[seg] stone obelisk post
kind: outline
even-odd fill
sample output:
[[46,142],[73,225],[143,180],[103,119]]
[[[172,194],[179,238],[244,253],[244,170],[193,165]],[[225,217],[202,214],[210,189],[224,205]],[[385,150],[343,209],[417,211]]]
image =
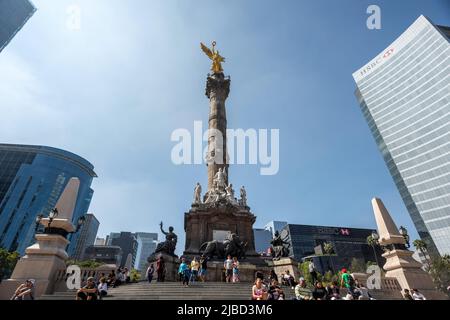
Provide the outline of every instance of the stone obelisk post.
[[230,80],[228,76],[226,79],[222,72],[217,72],[219,73],[208,74],[206,86],[206,96],[210,99],[209,108],[209,114],[208,127],[209,131],[208,140],[208,152],[207,156],[208,176],[208,191],[212,190],[214,178],[220,167],[226,172],[225,181],[228,186],[228,163],[227,158],[226,135],[227,123],[225,101],[227,98],[230,91]]
[[2,282],[0,286],[0,299],[9,299],[13,294],[16,288],[27,279],[33,279],[36,281],[35,286],[35,297],[48,293],[52,293],[55,275],[58,270],[66,269],[66,265],[65,261],[69,258],[66,249],[69,242],[66,238],[67,234],[75,231],[72,221],[73,211],[75,207],[80,182],[78,178],[71,178],[60,197],[55,207],[58,211],[58,216],[51,220],[48,218],[41,219],[40,224],[44,226],[45,230],[43,234],[36,234],[36,243],[26,249],[26,254],[18,261],[10,279]]
[[427,299],[446,299],[444,294],[436,290],[430,275],[421,269],[422,265],[412,258],[413,252],[408,250],[405,245],[406,241],[400,233],[391,216],[380,199],[374,198],[372,202],[373,209],[378,229],[379,239],[379,244],[386,248],[385,252],[382,256],[387,260],[383,268],[386,272],[385,277],[395,277],[398,281],[402,289],[417,289],[424,294]]

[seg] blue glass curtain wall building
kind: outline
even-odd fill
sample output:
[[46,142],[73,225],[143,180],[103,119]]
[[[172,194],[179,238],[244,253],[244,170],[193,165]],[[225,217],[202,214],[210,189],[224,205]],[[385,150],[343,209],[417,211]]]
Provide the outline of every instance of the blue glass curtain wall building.
[[[55,205],[70,178],[77,176],[80,180],[80,187],[73,217],[74,225],[79,217],[87,213],[94,192],[90,187],[95,174],[93,165],[84,159],[72,153],[52,147],[4,144],[0,144],[0,247],[17,251],[22,255],[27,247],[33,243],[35,232],[35,220],[37,215],[42,214],[46,216]],[[69,235],[70,244],[68,248],[69,256],[75,250],[78,234]]]

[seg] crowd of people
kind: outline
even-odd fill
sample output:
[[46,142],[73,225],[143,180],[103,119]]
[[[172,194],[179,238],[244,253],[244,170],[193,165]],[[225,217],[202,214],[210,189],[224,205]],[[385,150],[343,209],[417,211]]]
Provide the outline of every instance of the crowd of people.
[[86,285],[79,289],[76,294],[76,300],[94,300],[101,299],[108,295],[108,288],[114,288],[127,283],[131,283],[130,270],[126,267],[117,269],[117,273],[114,269],[106,276],[104,272],[100,274],[97,281],[92,277],[87,278]]
[[[294,300],[375,300],[366,286],[345,269],[342,269],[339,276],[339,281],[334,281],[325,284],[319,280],[317,274],[313,268],[310,268],[311,279],[309,283],[301,276],[297,282],[288,270],[281,274],[281,287],[278,282],[278,277],[273,269],[267,279],[262,272],[257,271],[255,275],[256,279],[252,288],[252,300],[285,300],[286,297],[282,287],[290,287],[294,290],[295,296]],[[405,300],[426,300],[425,296],[416,289],[409,290],[405,289],[402,293]]]
[[[310,280],[309,284],[303,276],[296,281],[295,277],[287,270],[281,274],[280,279],[273,269],[267,277],[262,271],[255,271],[255,280],[252,290],[251,299],[256,300],[285,300],[286,296],[283,287],[290,287],[295,293],[295,300],[375,300],[370,293],[368,288],[344,268],[340,271],[339,281],[333,281],[325,284],[319,280],[313,264],[309,268]],[[108,288],[114,288],[131,281],[130,272],[127,267],[116,270],[112,270],[107,276],[101,272],[96,282],[94,277],[88,277],[85,285],[76,292],[76,300],[94,300],[101,299],[108,295]],[[198,260],[196,256],[190,262],[183,256],[178,270],[179,280],[185,287],[198,281],[206,282],[208,257],[201,256]],[[239,260],[228,255],[223,264],[223,281],[230,283],[239,282]],[[28,279],[16,289],[10,300],[33,300],[35,293],[35,279]],[[154,264],[150,264],[146,272],[148,282],[151,283],[156,270],[157,282],[163,282],[165,274],[164,260],[160,258],[156,263],[156,269]],[[409,290],[405,288],[402,292],[404,300],[428,300],[417,288]]]
[[[207,267],[208,258],[204,256],[199,257],[201,258],[194,257],[190,263],[186,257],[182,257],[180,265],[178,269],[178,273],[179,281],[186,287],[198,281],[205,282],[207,274]],[[223,277],[225,282],[235,283],[240,281],[239,274],[239,262],[237,257],[232,258],[231,256],[227,256],[227,257],[223,264]]]
[[282,288],[284,286],[294,289],[296,300],[374,300],[367,288],[344,269],[341,271],[340,282],[336,281],[324,285],[324,282],[319,281],[314,269],[310,268],[310,272],[312,281],[308,284],[302,276],[296,281],[293,275],[287,270],[281,274],[281,287],[279,284],[278,277],[273,269],[266,280],[264,276],[261,272],[256,272],[256,279],[252,289],[252,300],[285,300],[286,296]]

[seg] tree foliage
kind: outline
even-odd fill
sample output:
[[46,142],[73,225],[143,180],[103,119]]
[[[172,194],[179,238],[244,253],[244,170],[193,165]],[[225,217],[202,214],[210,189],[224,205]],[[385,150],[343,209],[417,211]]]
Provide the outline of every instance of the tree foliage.
[[349,268],[352,273],[365,273],[366,271],[366,265],[363,259],[361,259],[353,258],[351,262],[350,268]]
[[94,269],[102,265],[103,265],[103,263],[93,260],[86,260],[82,261],[74,260],[67,260],[66,263],[66,265],[77,265],[81,268],[92,269]]
[[138,282],[141,278],[141,274],[138,270],[134,269],[132,269],[130,273],[130,278],[131,282]]
[[441,257],[433,257],[430,264],[429,272],[437,288],[447,294],[449,294],[447,288],[450,284],[450,255],[445,255]]
[[9,278],[13,271],[18,260],[19,260],[20,256],[18,252],[10,252],[4,248],[0,248],[0,281],[1,283],[1,279]]

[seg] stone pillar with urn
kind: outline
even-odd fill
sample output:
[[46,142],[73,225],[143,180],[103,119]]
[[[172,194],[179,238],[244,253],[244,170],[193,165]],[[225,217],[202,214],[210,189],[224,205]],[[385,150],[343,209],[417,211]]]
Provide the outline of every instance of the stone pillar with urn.
[[405,238],[400,233],[397,227],[388,211],[381,200],[382,199],[374,198],[372,204],[378,230],[378,244],[383,247],[385,251],[382,256],[387,260],[383,268],[386,272],[385,276],[388,277],[396,278],[402,289],[418,289],[428,299],[444,299],[448,298],[444,294],[437,290],[429,274],[422,269],[422,265],[412,257],[413,252],[407,249]]
[[80,182],[78,178],[71,178],[66,186],[55,207],[57,214],[56,218],[50,217],[41,219],[40,224],[45,228],[43,234],[36,234],[36,243],[27,248],[23,257],[18,261],[10,279],[3,281],[0,285],[0,300],[11,298],[17,287],[28,279],[35,279],[35,299],[44,294],[49,294],[53,292],[54,279],[57,271],[66,269],[66,261],[68,258],[66,248],[69,243],[66,237],[69,233],[73,233],[76,229],[72,223],[72,218],[77,198]]

